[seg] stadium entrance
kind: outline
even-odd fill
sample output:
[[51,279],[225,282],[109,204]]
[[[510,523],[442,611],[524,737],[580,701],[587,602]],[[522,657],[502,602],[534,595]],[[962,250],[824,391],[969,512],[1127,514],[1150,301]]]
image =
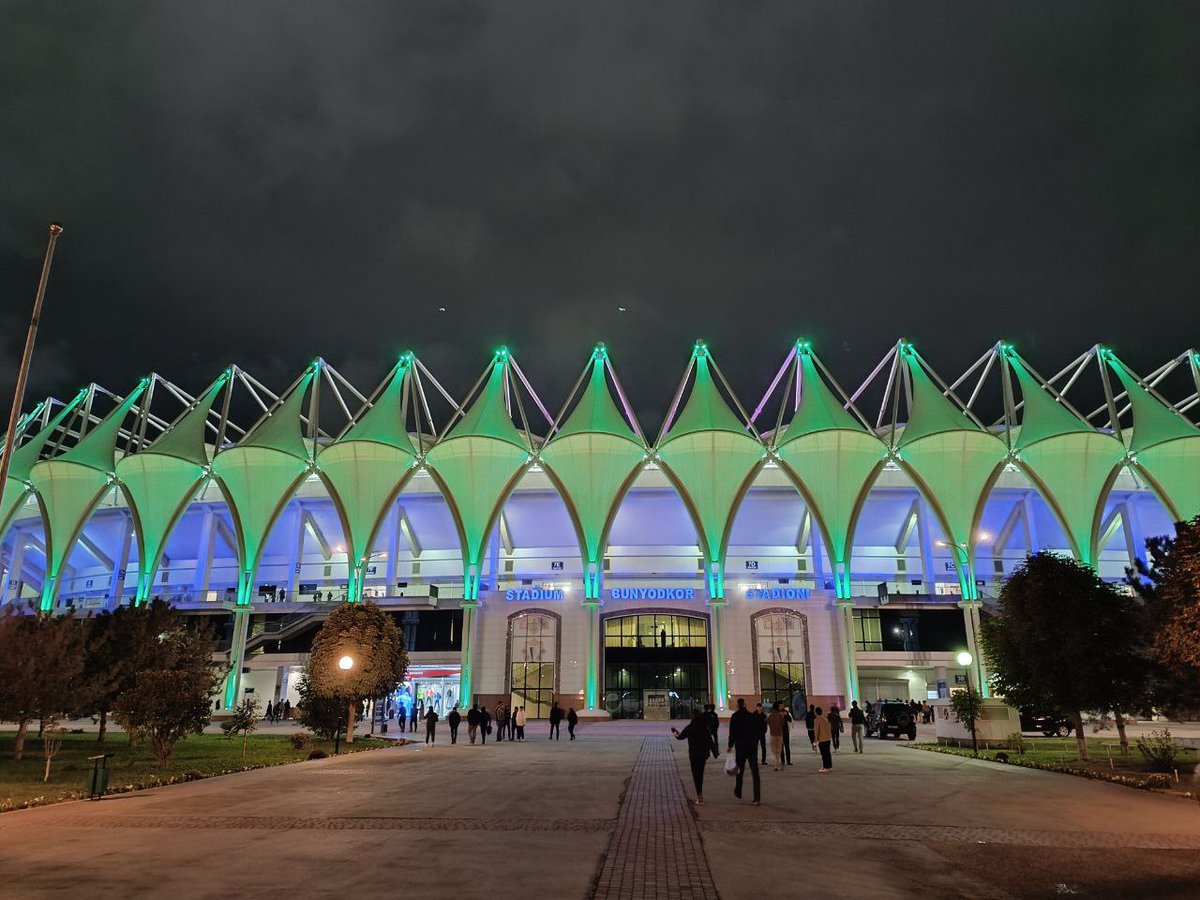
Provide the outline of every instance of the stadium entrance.
[[604,621],[604,676],[606,709],[615,718],[688,718],[692,708],[710,702],[707,620],[701,617],[669,613],[644,613],[608,617]]

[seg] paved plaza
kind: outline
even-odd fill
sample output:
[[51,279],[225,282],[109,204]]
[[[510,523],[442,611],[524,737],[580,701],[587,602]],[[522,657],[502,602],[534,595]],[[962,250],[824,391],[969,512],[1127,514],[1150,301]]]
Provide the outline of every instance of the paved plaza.
[[763,806],[733,798],[732,783],[715,760],[708,768],[705,806],[695,808],[684,745],[670,740],[667,724],[611,723],[581,726],[579,741],[549,742],[539,722],[525,744],[461,745],[411,746],[314,761],[108,798],[98,803],[78,802],[0,815],[0,897],[47,898],[83,892],[95,898],[165,897],[172,898],[375,896],[481,898],[568,898],[957,897],[990,898],[1059,896],[1200,897],[1200,804],[1080,779],[906,749],[894,742],[868,741],[865,755],[838,754],[833,774],[818,774],[816,756],[799,746],[790,770],[763,773]]

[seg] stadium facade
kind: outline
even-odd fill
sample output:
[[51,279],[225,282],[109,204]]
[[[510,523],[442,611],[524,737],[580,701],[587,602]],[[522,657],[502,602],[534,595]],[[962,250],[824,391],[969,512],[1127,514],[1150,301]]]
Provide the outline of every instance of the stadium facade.
[[[231,367],[196,397],[155,375],[122,398],[91,385],[66,403],[48,399],[24,417],[0,508],[3,603],[78,614],[162,596],[190,615],[213,617],[231,667],[219,704],[228,707],[244,696],[291,701],[313,634],[333,605],[369,598],[393,612],[405,630],[413,669],[396,699],[405,706],[416,696],[445,712],[455,703],[505,698],[542,716],[554,700],[595,714],[667,716],[710,698],[724,709],[737,696],[846,703],[852,698],[938,696],[969,680],[987,687],[976,644],[980,620],[1008,573],[1032,550],[1056,549],[1120,580],[1149,535],[1172,533],[1174,522],[1200,515],[1200,356],[1190,350],[1141,378],[1104,347],[1094,347],[1047,380],[1009,345],[998,342],[953,384],[942,380],[911,344],[900,340],[856,391],[846,392],[805,341],[794,344],[761,402],[750,411],[735,396],[703,341],[696,344],[658,436],[644,434],[603,345],[596,347],[558,414],[548,411],[511,353],[498,350],[464,400],[457,402],[418,358],[406,354],[368,396],[319,359],[278,396],[239,367]],[[262,410],[258,421],[242,429],[229,413],[249,403]],[[1091,413],[1071,404],[1089,382],[1101,401]],[[971,672],[954,662],[964,648],[978,660]],[[432,419],[438,402],[453,412],[439,429]],[[1163,394],[1172,385],[1184,385],[1174,404]]]

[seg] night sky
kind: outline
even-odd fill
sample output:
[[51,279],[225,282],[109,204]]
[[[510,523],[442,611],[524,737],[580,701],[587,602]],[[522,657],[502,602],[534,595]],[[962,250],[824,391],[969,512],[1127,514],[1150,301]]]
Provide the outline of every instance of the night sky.
[[280,390],[317,354],[369,391],[403,350],[414,349],[455,394],[464,393],[498,344],[507,342],[552,409],[560,405],[595,340],[604,340],[648,431],[658,426],[696,337],[704,337],[746,404],[753,405],[795,337],[806,336],[842,380],[857,383],[900,335],[912,339],[941,374],[954,377],[998,338],[1008,338],[1047,375],[1099,340],[1144,372],[1200,341],[1200,9],[1193,4],[733,3],[206,3],[3,3],[0,7],[0,404],[6,410],[50,220],[64,222],[28,397],[69,394],[92,379],[121,392],[152,369],[196,392],[231,360]]

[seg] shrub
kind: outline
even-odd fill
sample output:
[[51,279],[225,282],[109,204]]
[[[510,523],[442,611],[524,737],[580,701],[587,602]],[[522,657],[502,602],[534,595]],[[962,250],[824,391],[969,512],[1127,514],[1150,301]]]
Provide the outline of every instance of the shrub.
[[1018,731],[1010,734],[1007,739],[1008,748],[1022,755],[1024,754],[1028,746],[1023,734]]
[[308,755],[309,760],[328,758],[328,754],[324,750],[318,749],[313,749]]
[[311,740],[311,736],[306,732],[295,732],[289,736],[289,740],[295,750],[301,751],[307,748]]
[[1149,789],[1168,789],[1172,787],[1174,783],[1172,776],[1164,773],[1155,773],[1150,775],[1145,779],[1144,786]]
[[1169,772],[1173,770],[1179,749],[1170,733],[1169,729],[1151,731],[1145,738],[1139,738],[1136,744],[1139,751],[1150,762],[1153,767],[1161,772]]
[[1007,763],[1009,760],[1009,755],[1005,752],[1001,751],[996,753],[994,758],[996,762]]

